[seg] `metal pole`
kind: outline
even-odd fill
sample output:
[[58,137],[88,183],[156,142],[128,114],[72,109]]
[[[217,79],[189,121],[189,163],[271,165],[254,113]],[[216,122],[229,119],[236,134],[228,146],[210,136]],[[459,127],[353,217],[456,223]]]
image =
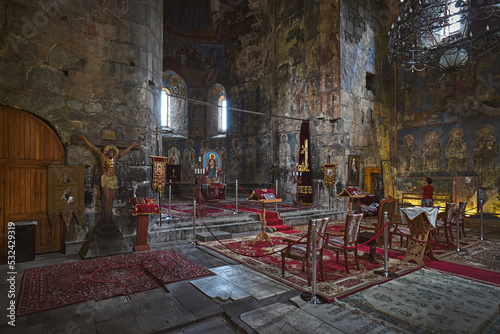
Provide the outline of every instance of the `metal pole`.
[[[276,180],[275,183],[275,189],[276,197],[278,197],[278,180]],[[279,212],[278,206],[278,202],[276,202],[275,205],[275,211],[278,212]]]
[[480,210],[481,208],[480,215],[480,240],[484,240],[483,235],[483,200],[480,200]]
[[159,190],[159,196],[158,201],[160,209],[160,217],[159,222],[160,220],[160,226],[162,226],[162,217],[163,215],[162,211],[161,198],[161,190]]
[[328,187],[328,193],[329,195],[328,200],[329,198],[328,205],[329,203],[328,209],[331,210],[331,187]]
[[197,245],[196,238],[196,213],[197,215],[196,206],[196,200],[194,200],[193,205],[193,235],[192,242],[189,244],[193,245]]
[[316,240],[315,232],[315,228],[316,220],[313,219],[312,222],[311,234],[312,252],[312,294],[311,299],[308,303],[317,304],[321,304],[321,301],[317,298],[316,293],[316,245],[315,238]]
[[384,270],[382,271],[375,271],[376,274],[386,277],[392,277],[390,278],[398,277],[398,274],[394,273],[390,273],[388,270],[388,230],[389,224],[386,224],[388,220],[388,214],[385,210],[384,214],[383,223],[385,225],[384,230]]
[[232,213],[235,214],[239,214],[240,212],[238,210],[238,202],[239,198],[238,197],[238,180],[235,180],[235,191],[236,195],[235,202],[235,208],[236,208],[234,212]]
[[457,252],[460,251],[460,240],[459,242],[460,234],[460,216],[461,214],[460,209],[460,205],[459,203],[457,210],[458,210],[456,218],[456,238],[457,242],[456,249]]
[[168,218],[172,218],[171,213],[171,178],[169,181],[169,205],[168,214]]

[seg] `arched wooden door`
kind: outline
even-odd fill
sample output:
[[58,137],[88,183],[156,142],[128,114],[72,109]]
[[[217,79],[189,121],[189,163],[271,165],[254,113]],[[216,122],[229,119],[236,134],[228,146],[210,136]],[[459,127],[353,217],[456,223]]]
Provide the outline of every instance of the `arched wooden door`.
[[[8,222],[27,221],[37,221],[36,234],[36,254],[62,250],[62,232],[60,224],[50,225],[47,215],[47,166],[53,164],[65,164],[65,150],[58,136],[48,125],[38,118],[24,111],[6,107],[0,107],[0,219],[2,235],[0,240],[1,250],[1,259],[4,263],[7,258],[7,230]],[[16,239],[16,247],[21,247],[23,241]]]

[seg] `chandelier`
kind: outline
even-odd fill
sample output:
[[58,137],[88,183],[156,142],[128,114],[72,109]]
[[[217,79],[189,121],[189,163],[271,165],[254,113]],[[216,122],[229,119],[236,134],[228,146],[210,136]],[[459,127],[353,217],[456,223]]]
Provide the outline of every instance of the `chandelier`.
[[500,44],[500,0],[401,0],[401,10],[396,23],[392,24],[389,34],[388,47],[389,61],[398,64],[404,69],[410,71],[421,71],[428,67],[437,69],[447,72],[455,71],[471,63],[475,62],[477,58],[489,53]]

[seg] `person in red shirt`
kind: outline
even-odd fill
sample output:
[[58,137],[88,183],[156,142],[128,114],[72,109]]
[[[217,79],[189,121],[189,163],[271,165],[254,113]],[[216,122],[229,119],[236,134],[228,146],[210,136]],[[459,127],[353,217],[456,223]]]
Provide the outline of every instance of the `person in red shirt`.
[[433,205],[433,199],[434,187],[431,185],[433,181],[431,178],[426,178],[426,182],[427,184],[423,187],[422,188],[422,197],[421,206],[424,207],[432,207]]

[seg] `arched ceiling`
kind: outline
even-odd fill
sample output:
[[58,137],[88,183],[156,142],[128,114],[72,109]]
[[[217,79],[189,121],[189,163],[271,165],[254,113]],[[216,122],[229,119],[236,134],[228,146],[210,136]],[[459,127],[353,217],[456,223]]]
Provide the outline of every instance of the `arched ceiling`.
[[239,34],[243,32],[244,26],[244,13],[248,6],[248,0],[163,0],[164,14],[164,33],[169,36],[187,40],[192,39],[219,42],[223,42],[233,40],[237,38]]

